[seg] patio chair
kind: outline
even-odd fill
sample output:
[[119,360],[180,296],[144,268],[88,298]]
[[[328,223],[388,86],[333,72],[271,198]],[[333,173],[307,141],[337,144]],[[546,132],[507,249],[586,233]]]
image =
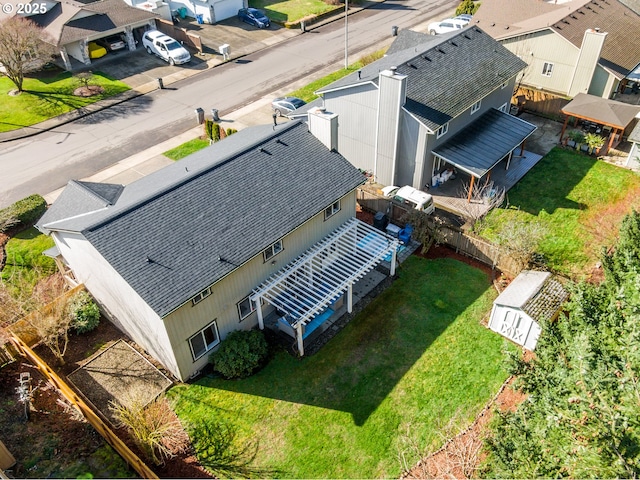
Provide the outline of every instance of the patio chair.
[[400,230],[398,234],[398,238],[400,242],[406,245],[410,242],[411,237],[413,230],[413,228],[411,224],[406,224],[404,228]]

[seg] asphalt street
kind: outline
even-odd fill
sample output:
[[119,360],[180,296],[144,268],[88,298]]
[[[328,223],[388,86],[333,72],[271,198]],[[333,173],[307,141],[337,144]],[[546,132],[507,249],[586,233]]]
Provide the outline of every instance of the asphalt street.
[[[32,137],[0,143],[0,163],[3,172],[0,184],[0,208],[33,193],[46,194],[62,187],[70,180],[88,177],[130,157],[187,132],[196,126],[195,108],[203,108],[207,112],[216,107],[224,120],[236,111],[265,104],[263,100],[285,92],[344,65],[345,39],[343,22],[337,21],[285,40],[278,44],[171,84],[170,88],[154,91]],[[420,0],[402,2],[389,0],[349,16],[349,63],[354,61],[364,54],[391,43],[391,27],[408,28],[425,23],[450,11],[457,2]],[[234,126],[231,118],[229,126]]]

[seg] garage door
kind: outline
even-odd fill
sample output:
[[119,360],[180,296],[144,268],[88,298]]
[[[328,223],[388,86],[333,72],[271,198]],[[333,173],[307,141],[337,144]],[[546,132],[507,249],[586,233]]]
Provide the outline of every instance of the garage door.
[[242,8],[243,4],[242,0],[223,0],[218,2],[214,3],[215,18],[216,22],[235,16],[240,8]]

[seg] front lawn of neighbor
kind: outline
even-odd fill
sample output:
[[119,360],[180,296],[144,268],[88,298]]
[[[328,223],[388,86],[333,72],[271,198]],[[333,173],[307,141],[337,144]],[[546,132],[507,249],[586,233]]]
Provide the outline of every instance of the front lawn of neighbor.
[[264,10],[268,17],[273,21],[284,24],[286,22],[293,23],[301,19],[310,15],[318,15],[342,7],[335,5],[331,5],[321,0],[252,0],[248,3],[250,7],[258,8]]
[[218,424],[216,431],[235,432],[240,446],[252,441],[260,443],[253,471],[259,477],[274,476],[290,478],[397,478],[401,472],[399,455],[405,455],[408,467],[413,465],[425,451],[417,452],[409,446],[415,443],[422,449],[436,449],[444,442],[441,433],[449,420],[455,416],[460,426],[468,424],[495,393],[507,377],[503,360],[505,348],[512,348],[506,341],[480,324],[481,319],[489,312],[496,293],[485,273],[453,259],[427,260],[413,255],[399,268],[399,278],[315,355],[299,360],[280,350],[263,370],[248,379],[228,381],[212,377],[203,378],[193,384],[175,386],[168,393],[183,424],[202,425],[206,420]]
[[88,84],[102,86],[106,91],[102,94],[86,98],[73,95],[73,90],[80,86],[80,82],[67,71],[51,78],[25,78],[23,86],[24,91],[19,95],[11,96],[7,93],[15,88],[14,84],[7,78],[0,75],[0,120],[0,132],[9,131],[38,123],[48,119],[85,106],[100,100],[129,90],[128,86],[121,82],[96,71]]
[[547,234],[538,249],[551,269],[578,279],[598,261],[602,246],[611,246],[617,235],[621,219],[634,208],[640,208],[640,174],[570,150],[554,148],[508,193],[509,208],[492,210],[487,217],[480,234],[491,240],[495,240],[497,230],[510,227],[516,219],[528,222],[539,222],[545,227]]

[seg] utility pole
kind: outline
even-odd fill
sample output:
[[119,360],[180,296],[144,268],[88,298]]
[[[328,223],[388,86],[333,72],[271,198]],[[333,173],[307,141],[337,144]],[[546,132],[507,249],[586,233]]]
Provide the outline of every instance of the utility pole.
[[344,68],[347,69],[348,67],[348,0],[345,0],[345,64]]

